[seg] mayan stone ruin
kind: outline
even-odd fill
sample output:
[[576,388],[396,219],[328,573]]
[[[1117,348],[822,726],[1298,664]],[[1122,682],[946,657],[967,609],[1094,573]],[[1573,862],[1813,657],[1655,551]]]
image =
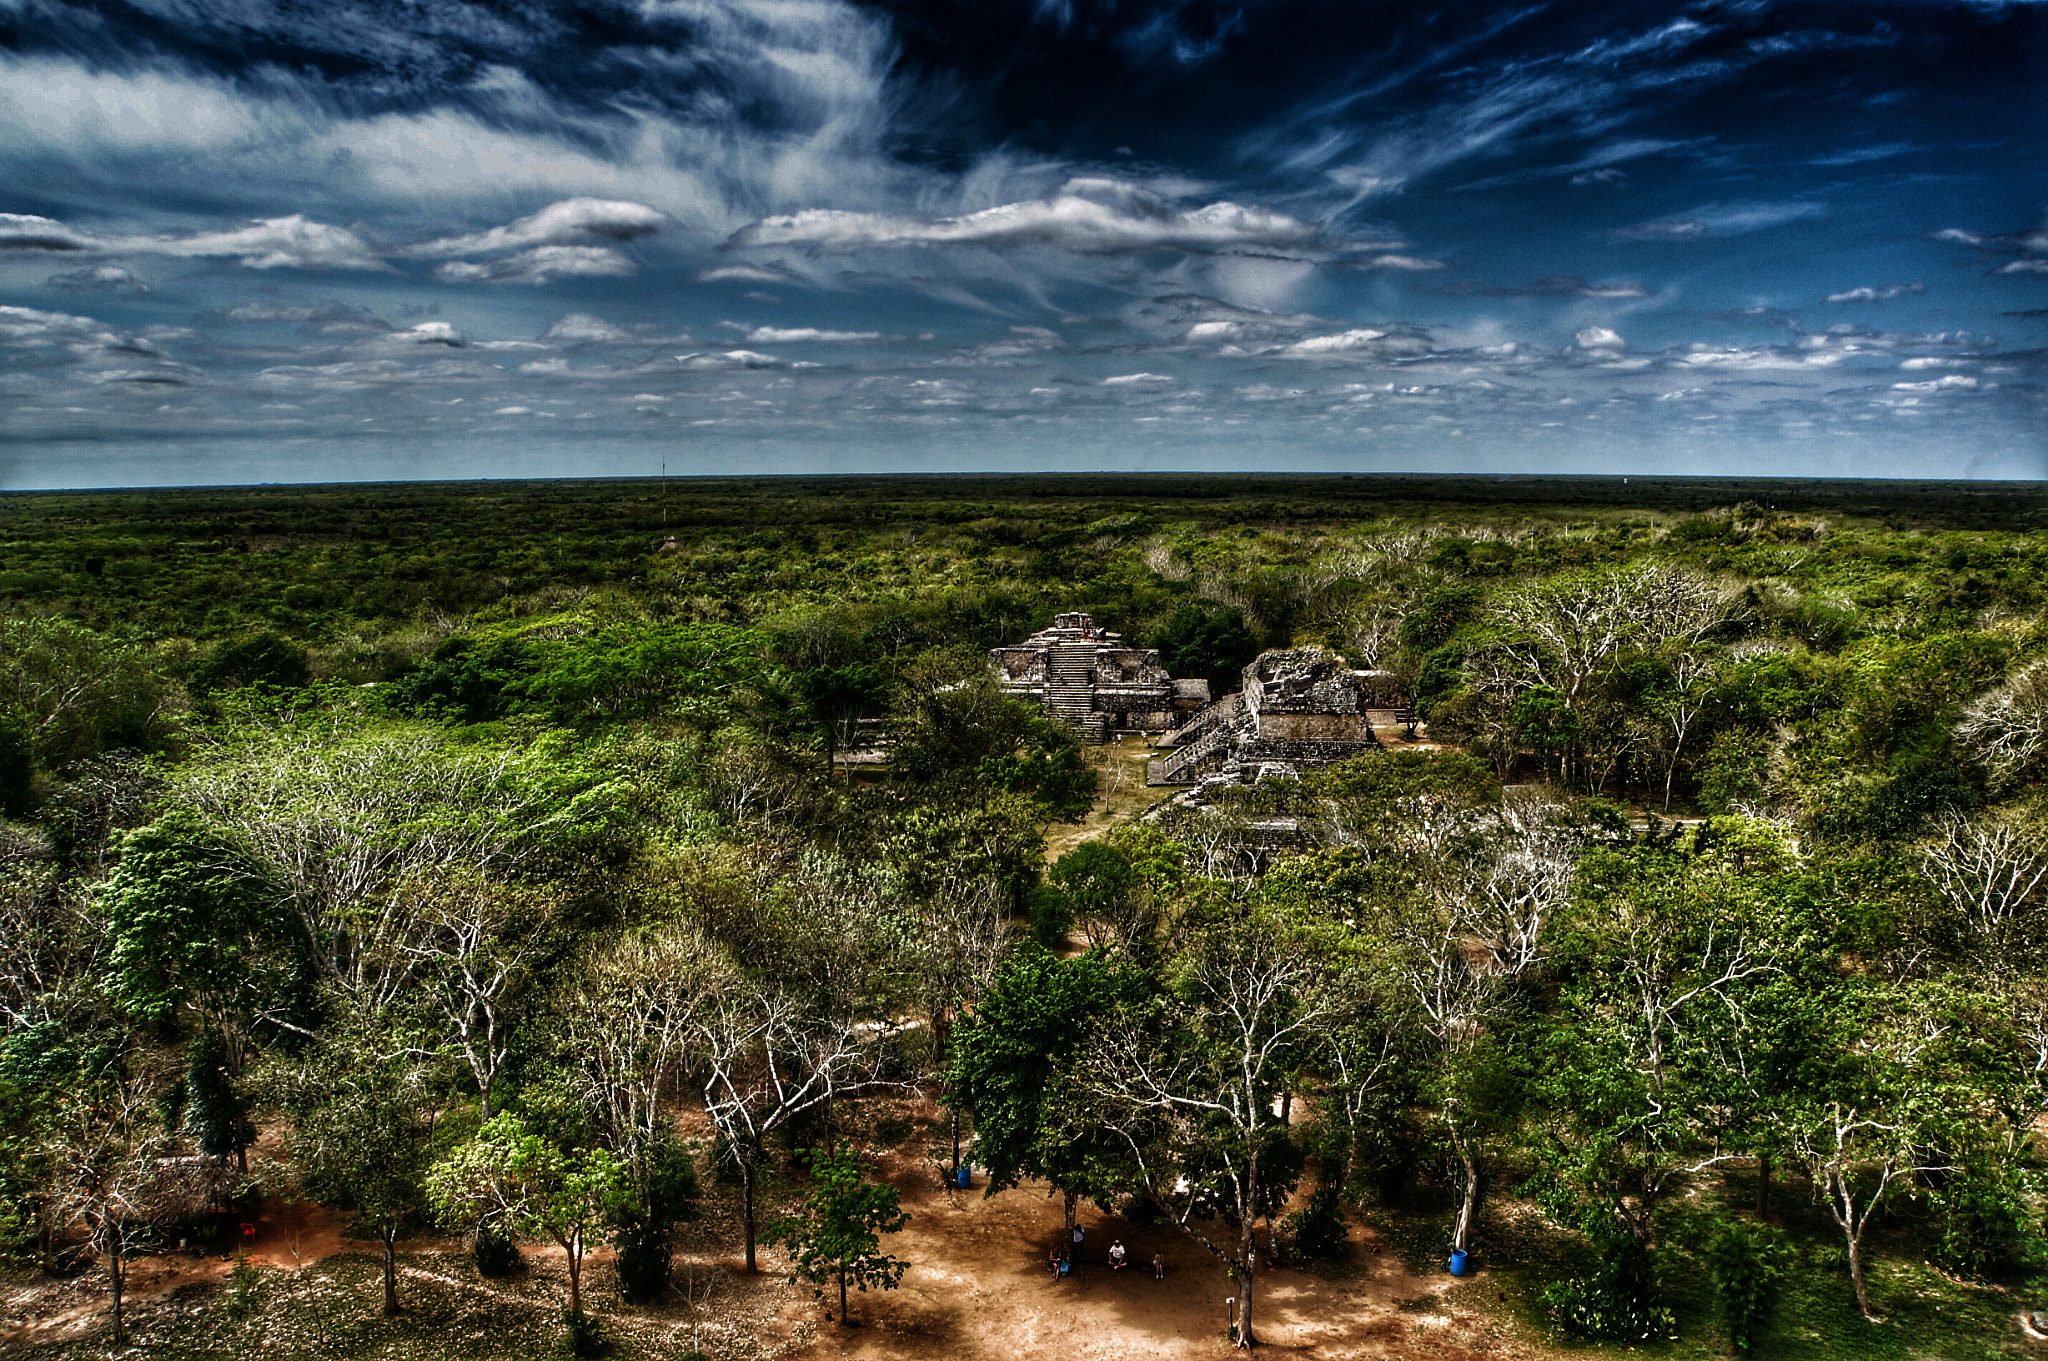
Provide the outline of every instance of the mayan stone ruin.
[[1413,714],[1395,676],[1388,672],[1355,670],[1328,648],[1314,646],[1265,652],[1244,669],[1242,690],[1210,704],[1164,741],[1172,750],[1149,764],[1148,781],[1156,785],[1196,785],[1217,779],[1252,781],[1273,776],[1294,776],[1305,766],[1319,766],[1381,747],[1373,727],[1412,726]]
[[1018,645],[991,650],[991,661],[1004,692],[1034,700],[1086,742],[1101,744],[1116,730],[1160,731],[1202,708],[1211,698],[1206,680],[1175,681],[1162,667],[1156,650],[1127,647],[1120,635],[1097,627],[1088,613],[1059,613],[1051,625]]

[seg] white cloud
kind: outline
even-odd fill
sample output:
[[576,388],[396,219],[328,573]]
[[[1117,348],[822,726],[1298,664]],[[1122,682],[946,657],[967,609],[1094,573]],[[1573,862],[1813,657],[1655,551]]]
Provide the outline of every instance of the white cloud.
[[1590,326],[1578,331],[1574,337],[1574,347],[1582,351],[1618,351],[1626,348],[1626,343],[1618,333],[1606,327]]
[[102,264],[50,275],[44,281],[47,286],[78,291],[95,291],[148,293],[150,289],[129,270],[120,266]]
[[1389,269],[1409,271],[1425,271],[1445,268],[1445,261],[1396,253],[1386,253],[1367,258],[1344,261],[1344,267],[1352,269]]
[[1829,303],[1871,303],[1888,301],[1909,294],[1922,294],[1926,291],[1924,283],[1917,282],[1884,286],[1860,286],[1845,291],[1827,295],[1825,301]]
[[631,277],[639,271],[633,260],[607,247],[545,245],[487,262],[450,261],[435,268],[436,277],[451,283],[483,282],[540,285],[561,278],[603,277]]
[[1102,386],[1138,389],[1158,389],[1177,385],[1178,380],[1170,376],[1143,372],[1131,374],[1114,376],[1102,380]]
[[569,313],[561,317],[541,334],[540,341],[562,344],[620,344],[633,342],[636,338],[632,333],[599,317],[584,313]]
[[1354,356],[1393,358],[1426,354],[1430,348],[1427,338],[1413,331],[1392,331],[1374,328],[1355,328],[1338,333],[1305,338],[1272,352],[1279,356],[1290,358],[1316,358]]
[[161,352],[145,338],[89,317],[49,312],[14,306],[0,306],[0,345],[26,348],[59,347],[80,355],[109,351],[156,355]]
[[409,348],[433,346],[457,349],[466,346],[469,340],[466,334],[448,322],[436,320],[418,323],[407,329],[391,332],[378,338],[373,343],[387,347]]
[[259,269],[288,268],[386,271],[390,269],[353,231],[309,220],[301,214],[256,220],[235,228],[178,235],[116,236],[87,232],[50,219],[30,215],[0,214],[0,248],[70,253],[149,254],[186,258],[237,257],[242,265]]
[[765,369],[790,367],[789,362],[778,357],[744,349],[723,352],[699,352],[674,356],[676,361],[688,369],[725,368]]
[[56,220],[34,215],[0,213],[0,249],[17,250],[35,250],[59,252],[102,250],[101,239],[92,234],[74,229]]
[[1321,233],[1317,227],[1276,210],[1222,200],[1188,210],[1137,184],[1103,177],[1073,178],[1045,199],[1005,204],[956,217],[927,219],[830,209],[813,209],[764,219],[734,234],[734,247],[798,246],[832,251],[956,245],[991,246],[1043,245],[1079,253],[1113,253],[1152,249],[1174,249],[1203,252],[1251,248],[1302,250],[1321,246]]
[[873,331],[860,332],[823,330],[812,328],[781,328],[762,326],[750,330],[746,337],[749,344],[771,344],[801,342],[844,343],[875,342],[885,338],[882,333]]
[[386,271],[391,268],[375,255],[365,243],[351,231],[308,220],[301,214],[261,220],[236,229],[197,233],[186,237],[124,238],[116,250],[140,250],[185,257],[237,257],[244,266],[260,269],[284,268]]
[[1639,241],[1672,241],[1722,238],[1827,216],[1827,205],[1816,202],[1764,202],[1744,201],[1703,205],[1684,214],[1613,230],[1608,234],[1615,239]]
[[1894,391],[1923,394],[1947,391],[1972,391],[1979,388],[1981,380],[1972,376],[1951,374],[1935,380],[1912,382],[1898,382],[1891,385]]
[[579,197],[556,202],[527,217],[484,231],[431,241],[411,248],[407,253],[424,258],[441,258],[521,249],[534,246],[587,244],[593,241],[624,243],[657,233],[670,221],[667,213],[637,202]]
[[692,276],[692,281],[700,283],[749,282],[783,284],[802,281],[799,276],[788,270],[773,266],[761,266],[746,264],[729,264],[701,270]]

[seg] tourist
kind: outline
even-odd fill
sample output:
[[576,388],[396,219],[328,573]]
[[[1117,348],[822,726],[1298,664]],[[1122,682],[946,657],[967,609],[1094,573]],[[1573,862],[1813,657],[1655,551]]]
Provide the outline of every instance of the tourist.
[[1127,1264],[1127,1253],[1125,1247],[1120,1240],[1113,1243],[1108,1253],[1108,1260],[1113,1270],[1122,1270]]
[[1164,1263],[1163,1252],[1156,1251],[1152,1260],[1155,1280],[1163,1279],[1164,1273]]

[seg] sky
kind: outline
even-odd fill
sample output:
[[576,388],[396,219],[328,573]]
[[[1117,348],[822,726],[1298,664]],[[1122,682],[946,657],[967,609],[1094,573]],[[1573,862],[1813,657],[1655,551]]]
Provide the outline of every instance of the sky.
[[2030,478],[2048,473],[2048,2],[1465,3],[1200,0],[0,0],[0,488],[390,479],[971,470],[1329,470]]

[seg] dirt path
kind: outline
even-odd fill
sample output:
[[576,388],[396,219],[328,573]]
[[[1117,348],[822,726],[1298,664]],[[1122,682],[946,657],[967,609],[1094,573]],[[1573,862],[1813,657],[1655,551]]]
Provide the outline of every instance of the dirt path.
[[[988,1200],[976,1190],[952,1195],[932,1187],[929,1169],[891,1166],[912,1221],[886,1248],[911,1263],[898,1291],[851,1296],[854,1327],[824,1320],[837,1298],[820,1305],[815,1340],[801,1355],[812,1358],[1003,1358],[1053,1355],[1064,1361],[1166,1361],[1227,1356],[1227,1299],[1234,1292],[1222,1266],[1175,1229],[1142,1225],[1084,1208],[1085,1260],[1077,1278],[1054,1282],[1046,1256],[1064,1229],[1061,1201],[1033,1182]],[[1401,1356],[1508,1357],[1520,1352],[1492,1336],[1488,1320],[1458,1305],[1458,1292],[1481,1287],[1479,1282],[1409,1275],[1362,1231],[1354,1229],[1351,1263],[1327,1276],[1283,1269],[1270,1272],[1260,1283],[1254,1324],[1266,1353],[1321,1358]],[[1108,1246],[1120,1237],[1134,1265],[1115,1273],[1104,1264]],[[1154,1281],[1149,1263],[1155,1249],[1166,1256],[1167,1276]]]

